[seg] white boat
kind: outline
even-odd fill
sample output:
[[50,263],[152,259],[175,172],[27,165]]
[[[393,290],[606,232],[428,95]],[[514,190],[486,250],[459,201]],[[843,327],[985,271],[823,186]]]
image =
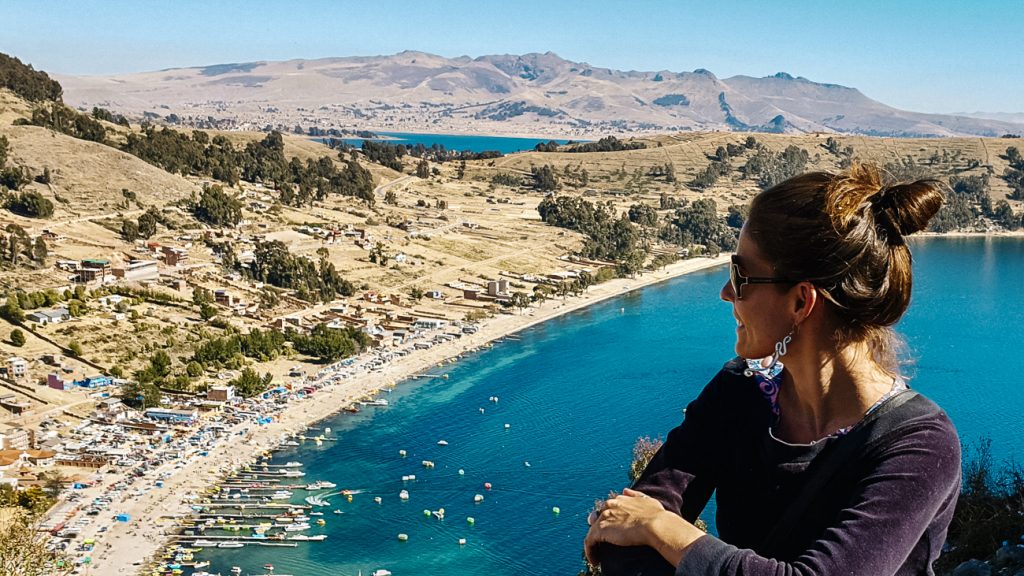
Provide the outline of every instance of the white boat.
[[364,401],[359,403],[365,406],[389,406],[389,401],[383,398],[379,398],[371,401]]
[[297,531],[302,531],[310,529],[311,526],[307,523],[301,523],[297,524],[290,524],[284,526],[284,531],[288,532]]
[[392,576],[391,572],[385,569],[378,569],[371,574],[371,576]]
[[192,545],[199,548],[208,548],[217,547],[218,543],[214,541],[201,539],[197,540]]
[[292,492],[285,490],[278,490],[273,493],[270,497],[271,500],[285,500],[291,498]]
[[241,574],[242,571],[240,567],[236,566],[233,566],[230,571],[233,574]]
[[281,446],[286,447],[297,447],[301,444],[295,441],[286,441],[281,444]]
[[282,476],[287,477],[302,477],[306,475],[306,473],[301,471],[293,470],[285,470],[282,474]]
[[315,490],[335,488],[337,485],[334,483],[328,481],[324,481],[320,480],[309,484],[306,487],[307,490]]
[[244,544],[240,542],[231,541],[227,542],[221,542],[217,544],[217,548],[240,548],[244,547]]
[[440,446],[447,446],[448,444],[448,442],[447,441],[442,439],[443,440],[440,440],[436,443]]
[[290,461],[283,465],[285,467],[290,467],[288,468],[295,467],[301,467],[303,464],[300,462],[294,461]]

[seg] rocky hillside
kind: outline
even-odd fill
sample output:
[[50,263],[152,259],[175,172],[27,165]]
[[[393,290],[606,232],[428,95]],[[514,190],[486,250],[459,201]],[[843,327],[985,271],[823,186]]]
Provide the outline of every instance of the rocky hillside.
[[579,135],[700,130],[790,133],[824,132],[907,137],[971,135],[992,136],[1024,132],[1024,125],[1004,120],[917,113],[895,109],[865,96],[855,88],[820,83],[783,73],[763,78],[742,76],[720,79],[709,71],[620,71],[562,59],[554,53],[450,58],[409,51],[394,55],[226,64],[103,77],[58,76],[69,104],[89,109],[100,106],[123,113],[175,119],[190,125],[253,128],[277,127],[382,129],[439,132],[517,133]]

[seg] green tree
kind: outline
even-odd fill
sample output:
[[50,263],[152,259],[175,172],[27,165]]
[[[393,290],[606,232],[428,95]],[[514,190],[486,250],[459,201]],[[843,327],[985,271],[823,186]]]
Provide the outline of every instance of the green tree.
[[237,225],[242,220],[241,201],[225,193],[222,187],[218,185],[205,187],[198,201],[193,208],[193,212],[196,218],[209,224],[220,227]]
[[22,347],[26,342],[26,338],[24,334],[21,330],[17,329],[13,329],[10,334],[10,340],[12,345],[16,347]]
[[12,324],[21,324],[24,320],[24,311],[17,296],[9,295],[5,304],[0,310],[0,316]]
[[68,349],[72,356],[78,358],[82,356],[83,352],[82,346],[78,341],[73,341],[68,344]]
[[159,406],[161,402],[161,394],[157,386],[150,382],[143,383],[135,381],[131,381],[122,387],[121,396],[122,401],[127,405],[145,410],[145,409]]
[[416,176],[423,179],[429,178],[430,174],[429,168],[429,164],[426,159],[422,159],[417,165],[416,170]]
[[384,202],[389,205],[397,206],[398,204],[397,194],[392,190],[388,189],[385,193],[385,197]]
[[53,203],[34,190],[20,192],[18,195],[10,197],[7,201],[6,206],[10,211],[20,215],[32,218],[48,218],[53,215],[54,207]]
[[123,239],[128,242],[133,242],[140,237],[140,233],[139,226],[137,222],[126,219],[122,221],[121,229],[120,233]]
[[414,300],[418,301],[422,299],[424,295],[422,288],[416,287],[412,287],[410,291],[410,297]]
[[41,263],[45,263],[45,261],[48,256],[48,248],[45,241],[42,236],[38,236],[34,242],[32,248],[32,259],[37,262]]
[[145,213],[138,218],[137,228],[138,234],[140,237],[147,239],[153,236],[157,231],[157,226],[160,220],[160,216],[152,206]]
[[186,366],[186,372],[188,376],[192,378],[196,378],[202,375],[204,370],[201,364],[194,361],[190,361]]
[[546,165],[539,168],[533,167],[531,170],[534,186],[537,190],[544,191],[554,191],[558,189],[559,184],[557,176],[553,166]]
[[250,367],[246,367],[237,378],[233,379],[230,383],[240,395],[246,398],[255,396],[263,392],[269,388],[272,381],[272,375],[268,373],[262,376]]
[[516,291],[511,294],[511,305],[520,310],[520,314],[524,310],[530,306],[530,297],[524,292]]
[[205,302],[200,305],[200,315],[203,320],[208,321],[215,317],[218,313],[218,309],[214,306]]

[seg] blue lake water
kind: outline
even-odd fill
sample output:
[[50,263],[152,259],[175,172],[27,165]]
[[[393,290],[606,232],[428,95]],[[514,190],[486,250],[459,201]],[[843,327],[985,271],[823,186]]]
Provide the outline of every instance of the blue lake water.
[[[434,144],[442,145],[446,150],[463,151],[468,150],[473,152],[496,151],[506,154],[533,149],[539,143],[554,140],[560,144],[566,144],[567,140],[544,138],[528,138],[447,134],[430,134],[387,132],[379,132],[378,135],[385,137],[388,144],[408,144],[412,145],[421,144],[429,148]],[[342,138],[346,143],[356,146],[361,146],[363,139],[357,138]]]
[[[639,436],[660,437],[681,421],[683,408],[733,353],[734,323],[727,304],[717,300],[725,269],[690,274],[554,319],[442,369],[450,379],[403,383],[386,396],[392,405],[325,420],[338,440],[319,447],[308,445],[278,454],[275,461],[302,460],[309,474],[303,481],[325,479],[360,492],[349,502],[337,495],[324,510],[327,525],[307,532],[329,534],[327,542],[303,544],[294,549],[249,547],[201,554],[214,561],[209,571],[225,573],[236,564],[246,573],[263,573],[262,564],[272,562],[280,575],[368,575],[382,567],[397,576],[444,574],[477,575],[577,574],[582,567],[580,546],[593,500],[626,485],[632,445]],[[917,358],[910,383],[946,408],[966,442],[988,435],[998,458],[1020,455],[1024,395],[1019,390],[1015,355],[1024,327],[1024,241],[1016,239],[939,239],[915,241],[915,290],[910,312],[899,327]],[[423,514],[444,507],[444,521]],[[434,461],[435,469],[424,469],[422,460]],[[409,490],[409,501],[399,499],[401,489]],[[482,503],[473,503],[475,493],[485,496]],[[417,480],[402,482],[411,473]]]

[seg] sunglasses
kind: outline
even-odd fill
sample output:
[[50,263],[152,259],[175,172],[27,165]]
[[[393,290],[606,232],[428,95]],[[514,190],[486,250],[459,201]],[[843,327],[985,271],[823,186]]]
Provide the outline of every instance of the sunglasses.
[[742,300],[742,287],[749,284],[768,284],[793,283],[790,279],[775,277],[756,277],[746,276],[741,273],[736,255],[731,256],[730,275],[730,282],[737,300]]

